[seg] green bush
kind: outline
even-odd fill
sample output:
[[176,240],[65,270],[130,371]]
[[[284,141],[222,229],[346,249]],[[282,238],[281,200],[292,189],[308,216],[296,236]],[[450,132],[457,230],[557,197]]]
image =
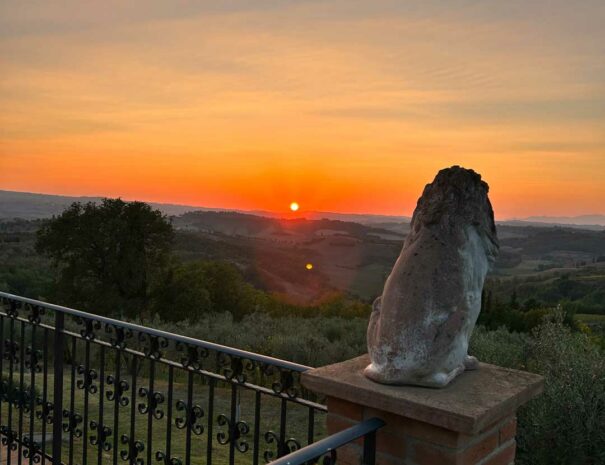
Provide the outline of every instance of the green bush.
[[526,348],[530,338],[529,334],[521,333],[509,332],[506,328],[502,327],[491,332],[482,326],[477,326],[474,331],[469,346],[469,352],[477,357],[483,362],[490,363],[509,368],[524,369],[527,362]]
[[517,464],[546,465],[588,465],[605,463],[605,358],[601,350],[582,333],[574,332],[563,323],[563,314],[558,314],[535,329],[530,336],[508,332],[505,328],[494,331],[477,328],[471,342],[471,352],[483,361],[513,368],[522,369],[541,374],[545,377],[545,389],[543,394],[519,410],[517,439],[518,443]]
[[310,366],[320,366],[345,360],[366,352],[365,335],[367,320],[362,318],[320,317],[303,318],[299,317],[289,317],[275,318],[263,313],[257,313],[245,316],[237,323],[230,314],[226,312],[215,314],[201,314],[195,323],[186,322],[172,323],[161,322],[158,317],[147,325],[167,331],[279,358]]

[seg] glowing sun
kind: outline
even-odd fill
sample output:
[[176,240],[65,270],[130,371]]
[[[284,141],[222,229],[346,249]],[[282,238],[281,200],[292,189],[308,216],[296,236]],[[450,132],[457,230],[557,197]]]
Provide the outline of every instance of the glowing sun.
[[290,205],[290,210],[294,212],[298,211],[299,209],[299,204],[296,202],[292,202]]

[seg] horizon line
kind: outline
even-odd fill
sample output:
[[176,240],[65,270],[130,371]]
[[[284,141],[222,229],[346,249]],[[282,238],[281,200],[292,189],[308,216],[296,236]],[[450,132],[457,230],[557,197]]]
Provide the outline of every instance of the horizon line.
[[[40,195],[60,197],[92,199],[118,198],[128,202],[137,201],[152,204],[169,206],[186,207],[220,211],[225,212],[248,213],[269,213],[275,215],[283,215],[282,217],[290,217],[295,212],[277,210],[255,209],[250,210],[246,209],[227,207],[215,207],[162,201],[162,202],[140,199],[131,199],[120,196],[96,195],[81,195],[49,193],[43,192],[19,191],[0,188],[0,192],[7,192],[21,194]],[[357,212],[350,212],[315,210],[298,210],[295,214],[327,214],[357,216],[393,217],[411,220],[413,213],[409,214],[405,214]],[[575,215],[551,215],[537,214],[524,217],[517,217],[499,218],[495,221],[527,221],[533,218],[563,218],[572,219],[593,216],[605,216],[605,212],[603,213],[592,212]]]

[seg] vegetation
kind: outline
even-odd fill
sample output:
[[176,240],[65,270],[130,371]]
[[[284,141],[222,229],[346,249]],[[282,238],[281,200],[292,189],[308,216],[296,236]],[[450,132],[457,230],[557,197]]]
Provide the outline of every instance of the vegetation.
[[605,462],[605,361],[603,353],[585,334],[574,332],[563,323],[563,315],[556,313],[553,318],[542,323],[529,335],[509,332],[503,328],[492,332],[480,327],[475,330],[471,344],[471,352],[484,361],[508,367],[526,370],[542,374],[545,378],[545,390],[543,394],[529,403],[519,411],[517,439],[518,443],[517,464],[539,464],[596,464]]
[[46,258],[39,255],[35,249],[36,232],[42,223],[35,221],[11,220],[0,223],[0,274],[0,290],[11,292],[20,295],[35,297],[48,296],[53,283],[53,275],[50,263]]
[[151,288],[155,280],[159,278],[167,263],[173,232],[172,227],[165,217],[142,202],[124,202],[119,199],[104,199],[100,205],[92,203],[83,204],[75,203],[60,215],[45,223],[39,231],[36,247],[39,252],[49,257],[58,270],[57,282],[55,288],[57,300],[100,314],[119,314],[133,317],[148,309]]
[[492,294],[493,303],[504,304],[516,304],[521,308],[533,309],[542,306],[555,306],[562,303],[577,313],[605,314],[605,267],[596,265],[586,266],[576,270],[562,270],[546,273],[540,273],[532,276],[516,277],[505,279],[492,278],[486,285],[486,290]]
[[[471,341],[470,352],[485,362],[538,373],[545,377],[545,392],[519,411],[517,440],[518,444],[517,463],[522,465],[591,464],[603,463],[605,459],[605,431],[602,427],[605,422],[605,358],[602,351],[583,333],[571,330],[564,322],[564,315],[555,311],[530,333],[511,332],[504,328],[489,330],[481,326],[476,327]],[[302,319],[298,317],[272,317],[265,314],[248,315],[236,323],[228,313],[204,316],[195,326],[184,322],[169,324],[156,320],[152,324],[167,330],[285,359],[312,366],[320,366],[352,358],[365,352],[365,334],[367,318],[318,317]]]
[[[323,254],[335,253],[324,247],[333,239],[320,236],[294,241],[298,227],[320,235],[329,228],[346,229],[334,244],[341,249],[346,242],[347,257],[356,257],[352,265],[371,272],[376,281],[369,285],[363,270],[355,276],[343,265],[346,284],[370,297],[401,244],[377,238],[361,228],[353,228],[342,222],[287,224],[241,215],[248,226],[241,230],[234,215],[189,215],[175,221],[187,230],[174,230],[166,218],[143,204],[106,199],[101,205],[76,205],[47,223],[17,221],[0,223],[0,289],[18,294],[47,299],[99,313],[124,318],[161,329],[318,367],[365,353],[365,336],[370,298],[362,300],[332,284],[336,281],[333,269],[313,275],[303,271],[307,259],[320,260]],[[506,231],[503,259],[485,287],[479,324],[473,335],[470,352],[486,362],[540,373],[546,378],[545,393],[519,411],[517,463],[524,464],[593,464],[605,462],[605,319],[605,268],[602,231],[569,231],[511,227]],[[300,288],[301,293],[317,288],[314,299],[303,304],[290,296]],[[568,248],[568,255],[553,251],[559,246]],[[286,242],[269,238],[277,231]],[[212,233],[199,231],[214,228]]]

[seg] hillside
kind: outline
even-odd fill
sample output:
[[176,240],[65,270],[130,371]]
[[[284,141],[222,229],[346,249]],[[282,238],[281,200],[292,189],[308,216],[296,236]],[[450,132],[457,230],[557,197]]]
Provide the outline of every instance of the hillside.
[[[309,302],[315,301],[333,292],[345,291],[365,299],[371,299],[382,285],[384,279],[393,264],[405,234],[381,228],[374,228],[357,223],[331,220],[276,219],[236,213],[195,212],[172,218],[173,224],[178,231],[177,252],[183,259],[221,259],[235,262],[255,285],[264,289],[282,294],[290,300]],[[306,268],[307,263],[313,265],[312,271]]]
[[[97,203],[101,201],[102,196],[68,196],[0,190],[0,219],[40,219],[49,218],[60,213],[74,202],[86,203],[90,202]],[[315,220],[328,219],[372,225],[376,223],[405,223],[410,221],[410,217],[367,214],[356,214],[314,211],[300,211],[295,214],[297,218]],[[195,211],[230,211],[271,218],[278,218],[284,216],[283,213],[259,210],[255,211],[248,211],[187,205],[146,202],[154,208],[169,216]]]
[[[399,253],[410,225],[385,217],[384,221],[367,224],[329,219],[283,219],[245,213],[208,211],[181,212],[170,217],[176,230],[175,253],[185,261],[204,259],[229,261],[237,265],[247,279],[259,288],[282,295],[284,299],[300,303],[313,303],[335,293],[344,293],[370,301],[378,295]],[[501,252],[490,279],[499,280],[502,297],[508,294],[517,286],[514,280],[532,281],[531,292],[540,293],[540,287],[549,287],[553,277],[582,275],[582,289],[592,296],[591,302],[598,304],[599,294],[590,294],[593,287],[600,285],[598,276],[603,274],[601,265],[605,260],[605,231],[564,227],[516,225],[498,224]],[[5,265],[29,267],[28,263],[42,263],[33,250],[35,232],[43,220],[0,220],[0,258]],[[43,196],[47,202],[40,202],[41,198],[18,195],[18,199],[26,198],[25,204],[7,202],[13,193],[0,192],[0,212],[28,213],[33,216],[59,212],[75,198]],[[560,295],[547,289],[541,295]],[[530,295],[521,288],[522,297]]]
[[[270,218],[293,217],[310,220],[316,220],[327,219],[357,223],[399,231],[401,226],[409,223],[412,219],[407,216],[343,213],[319,211],[306,211],[302,210],[295,213],[276,212],[259,210],[249,211],[188,205],[147,202],[155,208],[170,216],[195,211],[229,211]],[[0,190],[0,219],[44,219],[60,213],[73,202],[99,202],[103,197],[68,196]],[[574,227],[582,229],[605,230],[605,215],[582,215],[573,217],[561,217],[535,216],[522,219],[498,220],[498,224],[508,226],[527,226],[546,227],[551,226]]]
[[[0,219],[40,219],[49,218],[60,213],[75,202],[85,203],[90,202],[97,203],[101,201],[102,197],[66,196],[20,192],[0,190]],[[176,215],[195,210],[214,210],[206,208],[192,206],[154,203],[148,203],[154,208],[158,209],[168,215]]]
[[[380,223],[378,227],[370,227],[356,223],[326,220],[280,220],[233,213],[217,213],[195,212],[173,218],[173,223],[178,230],[177,252],[185,259],[207,258],[228,260],[237,263],[257,286],[272,291],[287,294],[296,300],[312,301],[332,291],[340,291],[369,300],[379,294],[386,278],[400,251],[408,226],[395,223]],[[508,279],[526,279],[547,284],[553,275],[561,274],[590,276],[593,272],[600,276],[600,266],[605,260],[605,231],[596,231],[557,227],[527,227],[498,225],[501,253],[491,276],[504,282]],[[314,267],[311,272],[304,267],[311,262]],[[504,286],[508,293],[512,286]]]

